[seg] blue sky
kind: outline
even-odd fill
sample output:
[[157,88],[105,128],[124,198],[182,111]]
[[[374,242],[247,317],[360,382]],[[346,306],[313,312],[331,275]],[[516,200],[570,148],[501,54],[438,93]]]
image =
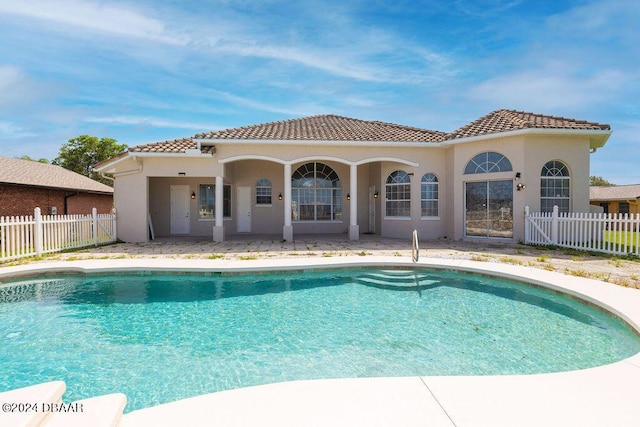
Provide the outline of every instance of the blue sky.
[[605,147],[592,154],[591,174],[601,176],[617,184],[640,183],[640,3],[636,0],[503,0],[296,0],[185,0],[0,0],[0,155],[55,159],[61,145],[81,134],[115,138],[129,146],[193,135],[200,132],[326,113],[398,123],[449,132],[498,108],[508,108],[611,124],[613,133]]

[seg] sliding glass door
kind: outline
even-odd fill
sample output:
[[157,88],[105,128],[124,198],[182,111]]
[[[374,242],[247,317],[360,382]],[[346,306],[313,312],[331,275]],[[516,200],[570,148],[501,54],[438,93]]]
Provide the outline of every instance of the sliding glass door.
[[501,181],[485,181],[465,183],[465,236],[476,237],[513,238],[513,180],[503,180]]

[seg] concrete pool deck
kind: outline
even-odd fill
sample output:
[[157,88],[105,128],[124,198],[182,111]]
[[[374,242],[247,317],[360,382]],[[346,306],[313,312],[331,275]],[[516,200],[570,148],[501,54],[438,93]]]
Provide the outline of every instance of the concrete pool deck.
[[[640,413],[635,392],[640,380],[640,353],[622,361],[601,367],[561,373],[534,375],[380,378],[318,380],[271,384],[209,394],[127,413],[122,417],[121,426],[223,425],[227,426],[266,425],[291,426],[305,425],[368,426],[424,425],[445,426],[538,426],[543,425],[618,426],[637,425]],[[273,270],[371,266],[420,267],[454,269],[520,280],[563,291],[603,307],[619,316],[640,330],[640,291],[576,275],[564,274],[534,265],[518,264],[508,260],[500,261],[503,256],[526,256],[516,247],[504,247],[510,255],[476,249],[462,255],[451,248],[443,248],[441,253],[433,249],[426,250],[416,265],[410,261],[410,251],[384,239],[376,239],[374,243],[382,245],[379,251],[358,247],[366,253],[348,253],[330,256],[316,255],[268,256],[269,251],[260,251],[255,255],[193,256],[149,256],[107,257],[102,253],[66,254],[66,258],[0,268],[0,282],[8,277],[59,272],[156,271],[221,271],[234,272],[269,269]],[[635,261],[623,261],[630,264],[628,278],[640,272]],[[493,255],[485,261],[473,260],[476,253]],[[188,247],[200,247],[198,242],[183,242]],[[588,261],[567,259],[567,262],[584,263]],[[241,242],[226,245],[248,246]],[[238,250],[237,254],[256,253]],[[175,249],[175,243],[165,243]],[[624,267],[612,265],[616,270]],[[609,260],[599,259],[606,264]]]
[[[145,243],[121,243],[97,247],[91,247],[71,252],[52,254],[39,261],[30,260],[29,263],[46,263],[58,261],[107,259],[192,259],[249,261],[253,260],[296,259],[320,258],[342,259],[349,256],[356,256],[364,260],[373,256],[404,258],[411,256],[411,238],[404,239],[386,238],[374,235],[362,234],[359,241],[349,241],[345,235],[297,235],[295,241],[283,242],[280,235],[233,235],[223,242],[213,242],[209,239],[197,238],[161,238]],[[634,288],[640,288],[640,260],[631,260],[618,257],[545,247],[538,247],[513,243],[500,243],[494,240],[482,242],[453,241],[446,239],[420,241],[421,255],[433,258],[460,259],[527,266],[548,271],[555,271],[569,275],[600,280]],[[0,264],[0,272],[3,267],[11,264]]]

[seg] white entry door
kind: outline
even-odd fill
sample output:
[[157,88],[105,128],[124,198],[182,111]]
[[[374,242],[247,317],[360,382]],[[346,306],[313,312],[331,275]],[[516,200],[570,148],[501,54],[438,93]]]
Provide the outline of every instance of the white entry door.
[[251,232],[251,187],[245,186],[238,186],[237,189],[237,232]]
[[186,185],[171,185],[170,194],[171,214],[170,229],[171,234],[190,234],[190,186]]

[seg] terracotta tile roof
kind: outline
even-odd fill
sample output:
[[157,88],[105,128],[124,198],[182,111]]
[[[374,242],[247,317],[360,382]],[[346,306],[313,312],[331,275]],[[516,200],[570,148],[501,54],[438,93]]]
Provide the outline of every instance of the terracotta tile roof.
[[129,148],[129,152],[147,152],[170,153],[184,153],[188,149],[196,149],[197,147],[192,138],[183,138],[177,139],[141,145]]
[[590,200],[631,200],[640,198],[640,184],[634,184],[630,185],[610,186],[590,186]]
[[53,188],[96,193],[113,193],[113,188],[74,172],[55,165],[40,163],[38,162],[0,156],[0,183]]
[[407,142],[438,142],[443,140],[445,134],[441,132],[377,121],[368,121],[333,115],[317,115],[302,118],[268,123],[199,134],[194,137],[205,139],[258,139],[281,140],[314,140],[337,141]]
[[497,110],[466,125],[446,135],[446,140],[451,140],[461,138],[492,134],[516,130],[528,128],[559,129],[606,130],[611,130],[609,125],[590,122],[568,118],[551,116],[519,111],[502,109]]
[[[530,128],[610,130],[610,125],[505,109],[495,111],[449,134],[443,132],[377,121],[368,121],[333,115],[319,115],[202,133],[189,138],[184,138],[136,146],[129,148],[129,152],[173,153],[183,153],[188,149],[196,149],[197,145],[194,139],[227,140],[266,140],[338,141],[389,142],[413,142],[436,143],[463,138]],[[203,145],[201,149],[203,153],[214,153],[215,147],[208,145]]]

